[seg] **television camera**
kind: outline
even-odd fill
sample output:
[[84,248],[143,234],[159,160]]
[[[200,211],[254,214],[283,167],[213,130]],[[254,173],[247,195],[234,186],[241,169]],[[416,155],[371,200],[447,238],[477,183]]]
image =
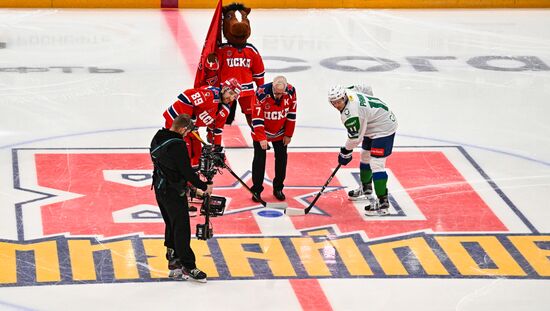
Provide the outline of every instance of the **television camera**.
[[[196,237],[200,240],[207,240],[213,237],[213,228],[210,222],[210,217],[215,217],[222,216],[225,210],[226,202],[226,198],[224,197],[197,193],[197,196],[204,198],[200,210],[200,214],[205,216],[205,220],[204,224],[196,224]],[[213,177],[225,167],[225,155],[221,146],[203,145],[199,167],[199,171],[206,179],[208,183],[212,183]]]

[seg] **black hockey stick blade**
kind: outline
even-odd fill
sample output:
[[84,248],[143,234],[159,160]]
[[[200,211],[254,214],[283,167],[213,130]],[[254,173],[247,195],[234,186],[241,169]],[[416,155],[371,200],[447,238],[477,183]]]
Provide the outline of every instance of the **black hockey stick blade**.
[[229,166],[225,165],[224,164],[224,168],[228,170],[231,175],[245,188],[250,192],[261,205],[267,208],[280,209],[286,209],[288,205],[287,203],[277,203],[265,202],[264,200],[257,196],[257,195]]
[[318,200],[325,189],[330,183],[333,178],[334,177],[341,166],[339,163],[332,173],[315,197],[312,202],[308,205],[308,207],[304,209],[288,208],[285,210],[285,214],[289,215],[290,216],[295,216],[304,215],[308,214],[317,201]]

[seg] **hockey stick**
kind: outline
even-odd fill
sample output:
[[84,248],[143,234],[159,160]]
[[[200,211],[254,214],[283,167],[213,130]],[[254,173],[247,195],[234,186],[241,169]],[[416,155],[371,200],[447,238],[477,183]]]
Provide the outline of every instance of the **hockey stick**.
[[224,164],[224,168],[227,169],[232,176],[239,181],[239,183],[249,191],[259,203],[265,207],[269,208],[280,209],[285,209],[285,213],[286,212],[288,204],[286,203],[276,203],[266,202],[257,195],[229,166],[225,165]]
[[328,179],[322,187],[308,207],[304,209],[288,208],[285,210],[285,214],[292,216],[304,215],[308,214],[317,201],[318,200],[325,189],[330,183],[333,178],[334,177],[341,166],[341,164],[338,164],[338,165],[334,170]]
[[[261,205],[267,208],[280,209],[285,209],[285,213],[288,205],[287,203],[274,203],[266,202],[262,199],[254,192],[252,190],[231,168],[224,163],[223,166],[243,187],[248,190]],[[193,135],[204,145],[210,145],[204,141],[195,131],[192,131]]]

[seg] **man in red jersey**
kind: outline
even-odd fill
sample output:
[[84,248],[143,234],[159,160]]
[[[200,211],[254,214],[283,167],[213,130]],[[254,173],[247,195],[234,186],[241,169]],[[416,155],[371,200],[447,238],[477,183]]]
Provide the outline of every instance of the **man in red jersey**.
[[[294,87],[288,83],[285,77],[281,76],[274,77],[273,82],[265,84],[259,87],[256,93],[256,102],[252,110],[252,119],[253,129],[252,136],[254,143],[254,158],[252,166],[252,173],[253,185],[252,190],[256,193],[258,198],[263,190],[263,181],[265,173],[266,153],[268,142],[272,142],[275,154],[275,177],[273,180],[273,195],[279,200],[285,200],[286,198],[283,192],[284,182],[286,176],[287,156],[287,146],[290,142],[295,128],[296,112],[296,92]],[[253,196],[252,199],[257,202],[259,201]]]
[[[229,105],[238,98],[241,91],[241,86],[236,79],[230,78],[221,84],[221,88],[211,87],[204,87],[186,90],[179,95],[174,103],[165,111],[163,115],[165,119],[165,128],[170,128],[174,119],[181,114],[187,114],[191,116],[194,122],[196,127],[206,127],[214,134],[210,141],[214,144],[220,146],[221,142],[224,125],[229,112]],[[189,146],[189,153],[191,160],[191,164],[194,168],[198,167],[202,147],[200,142],[191,132],[184,137]]]

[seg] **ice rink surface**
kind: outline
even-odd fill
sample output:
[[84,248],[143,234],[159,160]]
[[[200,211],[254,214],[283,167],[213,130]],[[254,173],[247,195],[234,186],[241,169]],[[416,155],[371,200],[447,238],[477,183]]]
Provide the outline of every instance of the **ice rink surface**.
[[[347,137],[337,112],[325,99],[329,85],[365,83],[393,110],[399,122],[394,151],[388,162],[393,209],[390,218],[364,217],[363,206],[348,202],[345,192],[354,187],[360,155],[357,149],[352,163],[339,172],[310,215],[293,218],[259,208],[227,172],[216,177],[215,193],[229,198],[226,216],[214,219],[214,237],[207,244],[193,240],[199,266],[209,274],[208,284],[167,281],[162,240],[163,226],[149,188],[151,167],[146,149],[155,131],[163,125],[162,113],[183,89],[191,88],[199,55],[213,10],[0,10],[0,310],[149,310],[153,309],[260,310],[546,310],[550,291],[550,87],[550,10],[252,10],[252,35],[249,41],[259,49],[266,65],[266,82],[281,73],[298,89],[297,127],[290,149],[286,194],[289,206],[305,208],[337,164],[337,153]],[[239,113],[233,126],[226,128],[224,142],[231,167],[250,184],[251,138],[243,116]],[[272,158],[268,159],[267,185],[273,176]],[[265,199],[273,202],[268,184]]]

